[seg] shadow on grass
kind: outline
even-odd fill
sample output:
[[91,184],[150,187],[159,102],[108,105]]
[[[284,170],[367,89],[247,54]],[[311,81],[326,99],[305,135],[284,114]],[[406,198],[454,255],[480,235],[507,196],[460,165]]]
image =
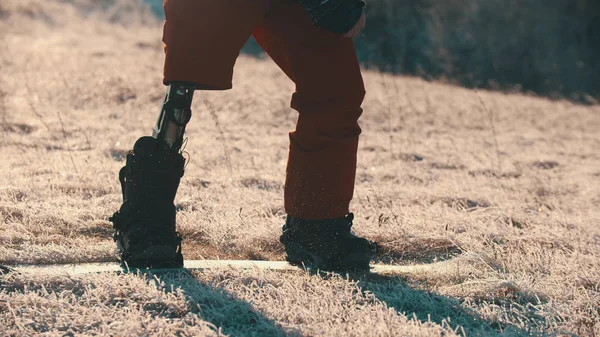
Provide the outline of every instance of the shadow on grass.
[[373,263],[382,264],[419,264],[432,263],[444,261],[454,258],[464,253],[455,243],[450,240],[442,238],[425,238],[417,240],[391,240],[381,237],[375,237],[371,239],[378,243],[379,251],[373,260]]
[[[362,292],[373,294],[375,297],[400,313],[419,320],[424,323],[430,322],[452,328],[462,335],[473,336],[493,336],[503,334],[506,329],[514,331],[509,335],[526,335],[526,333],[493,321],[484,320],[478,313],[462,307],[458,299],[442,296],[431,292],[412,288],[399,276],[384,276],[376,274],[339,275],[357,282]],[[221,329],[224,334],[235,336],[278,336],[299,335],[297,331],[285,330],[275,322],[253,309],[251,305],[224,290],[202,283],[190,274],[182,273],[177,275],[169,274],[159,278],[168,291],[179,288],[187,299],[190,311]],[[427,249],[410,261],[419,263],[445,260],[460,254],[447,245],[437,244],[430,245],[437,249]],[[312,272],[313,275],[318,274],[325,280],[338,274]],[[405,251],[404,260],[408,257]],[[394,254],[391,250],[388,254]]]
[[389,307],[409,317],[413,316],[422,322],[432,322],[444,326],[449,326],[460,334],[468,336],[490,336],[499,335],[504,328],[499,326],[497,322],[490,322],[485,320],[477,313],[462,307],[457,299],[443,296],[431,292],[410,288],[402,278],[396,276],[392,277],[371,274],[363,277],[353,278],[364,293],[370,293]]
[[223,334],[231,336],[294,336],[299,334],[292,330],[285,330],[272,320],[257,311],[247,302],[238,298],[224,290],[202,283],[191,274],[182,272],[177,274],[166,274],[158,277],[169,292],[179,289],[187,299],[189,310],[203,320],[211,323],[217,327]]
[[[460,334],[470,336],[521,335],[528,335],[528,333],[497,321],[485,320],[475,311],[462,307],[459,299],[443,296],[429,291],[412,288],[401,276],[387,276],[375,274],[347,275],[350,279],[357,282],[360,289],[365,293],[370,293],[391,308],[410,317],[413,316],[423,322],[433,322],[437,324],[449,326],[453,329],[457,329]],[[399,244],[388,244],[381,238],[380,251],[374,259],[374,263],[393,264],[399,263],[406,264],[428,264],[450,260],[463,254],[462,250],[452,241],[445,239],[435,239],[428,238],[420,240],[404,241]]]

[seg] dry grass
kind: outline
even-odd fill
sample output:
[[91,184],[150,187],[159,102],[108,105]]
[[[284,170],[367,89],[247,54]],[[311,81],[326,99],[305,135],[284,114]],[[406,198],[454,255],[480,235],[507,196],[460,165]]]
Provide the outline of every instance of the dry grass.
[[[0,335],[248,335],[304,335],[395,336],[568,334],[600,336],[600,123],[600,107],[492,92],[475,92],[461,88],[409,78],[365,72],[367,88],[354,208],[357,232],[382,243],[380,262],[406,264],[437,261],[460,256],[446,267],[399,278],[346,279],[342,277],[253,271],[225,271],[151,279],[136,276],[94,275],[71,277],[60,275],[12,276],[2,280],[0,295]],[[159,24],[124,0],[97,12],[87,1],[75,1],[79,9],[60,1],[3,0],[0,6],[0,156],[0,264],[117,261],[107,217],[121,204],[117,176],[126,152],[138,136],[150,133],[165,90],[161,84],[162,50]],[[197,92],[187,148],[191,158],[177,198],[179,230],[185,238],[184,253],[187,259],[222,258],[283,259],[277,239],[283,219],[282,190],[287,152],[287,131],[293,128],[296,113],[287,107],[293,84],[270,62],[241,57],[236,68],[235,89],[228,92]],[[126,4],[132,20],[117,10]]]

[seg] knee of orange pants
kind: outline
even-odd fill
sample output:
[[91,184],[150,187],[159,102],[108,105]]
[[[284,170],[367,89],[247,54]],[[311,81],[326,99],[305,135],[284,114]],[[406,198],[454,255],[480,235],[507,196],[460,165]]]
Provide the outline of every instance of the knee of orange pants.
[[365,91],[362,85],[350,89],[345,92],[318,99],[313,99],[299,92],[294,93],[292,100],[292,107],[299,112],[296,130],[291,133],[291,136],[295,142],[307,151],[312,151],[320,149],[326,144],[339,140],[356,137],[360,136],[361,130],[357,122],[363,112],[361,105],[365,96]]
[[285,190],[285,207],[288,214],[299,218],[311,220],[338,218],[349,213],[349,205],[353,196],[356,167],[358,140],[361,131],[358,120],[362,113],[361,105],[365,95],[364,87],[361,82],[352,87],[347,88],[345,92],[328,96],[321,94],[319,99],[304,96],[299,91],[293,95],[292,106],[300,112],[296,130],[290,133],[290,147]]

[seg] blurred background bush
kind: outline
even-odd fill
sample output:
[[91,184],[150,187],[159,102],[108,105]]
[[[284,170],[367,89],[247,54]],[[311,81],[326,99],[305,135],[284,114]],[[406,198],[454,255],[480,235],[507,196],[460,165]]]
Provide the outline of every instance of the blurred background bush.
[[[430,79],[441,79],[464,86],[530,92],[551,97],[562,97],[583,102],[594,103],[600,100],[600,0],[371,0],[367,0],[367,27],[356,41],[359,58],[366,67],[401,74],[419,76]],[[260,55],[260,48],[252,41],[243,49],[247,54]],[[148,0],[157,14],[162,15],[162,0]]]
[[592,100],[590,96],[600,97],[600,0],[370,0],[367,5],[368,24],[363,35],[356,41],[360,58],[366,65],[398,73],[422,76],[429,78],[444,78],[462,85],[503,89],[517,89],[553,96],[558,94],[579,100]]

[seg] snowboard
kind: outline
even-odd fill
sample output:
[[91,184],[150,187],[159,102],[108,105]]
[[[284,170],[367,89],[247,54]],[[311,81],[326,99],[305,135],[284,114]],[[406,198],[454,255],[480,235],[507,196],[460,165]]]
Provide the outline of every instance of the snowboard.
[[[85,263],[71,264],[29,265],[24,265],[10,266],[16,273],[45,273],[74,275],[111,272],[114,273],[146,273],[157,274],[173,272],[199,271],[211,269],[248,269],[278,271],[301,271],[306,269],[290,264],[285,261],[232,260],[189,260],[184,262],[184,268],[169,268],[161,269],[157,268],[143,269],[130,269],[122,267],[118,262]],[[436,267],[437,263],[432,264],[427,264],[406,266],[377,264],[371,265],[370,274],[393,275],[410,274],[422,271],[426,271]]]

